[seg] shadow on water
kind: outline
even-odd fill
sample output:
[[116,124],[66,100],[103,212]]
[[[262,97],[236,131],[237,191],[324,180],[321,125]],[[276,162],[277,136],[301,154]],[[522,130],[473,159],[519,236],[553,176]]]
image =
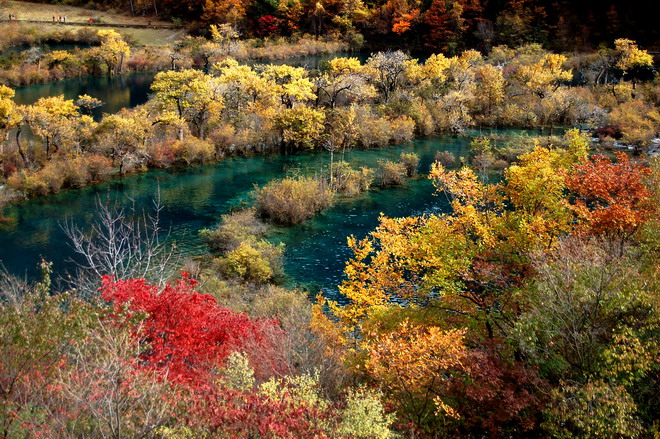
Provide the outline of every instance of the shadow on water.
[[80,95],[87,94],[102,101],[103,105],[93,111],[94,119],[99,120],[103,113],[115,113],[124,108],[131,108],[146,103],[150,93],[150,89],[155,73],[131,73],[112,76],[91,76],[75,78],[18,88],[16,89],[15,102],[21,105],[29,105],[44,97],[63,95],[65,99],[75,99]]

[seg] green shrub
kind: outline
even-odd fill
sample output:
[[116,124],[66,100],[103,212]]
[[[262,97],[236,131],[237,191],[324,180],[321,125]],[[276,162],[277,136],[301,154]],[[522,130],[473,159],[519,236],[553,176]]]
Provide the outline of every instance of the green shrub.
[[234,250],[243,242],[255,242],[267,232],[268,226],[257,218],[255,208],[249,208],[221,216],[221,223],[216,229],[204,229],[199,233],[213,252],[225,253]]
[[240,279],[248,282],[265,283],[271,281],[280,276],[282,272],[281,263],[283,249],[283,245],[277,246],[262,240],[253,244],[246,242],[241,242],[237,248],[228,252],[225,258],[221,259],[221,263],[222,270],[226,276]]
[[474,157],[481,154],[493,153],[493,147],[489,138],[484,136],[480,136],[473,139],[470,144],[471,153]]
[[346,402],[346,406],[343,411],[339,431],[342,436],[358,439],[385,439],[397,437],[390,431],[389,426],[394,422],[395,418],[393,414],[386,414],[382,402],[382,395],[378,393],[365,389],[350,389],[347,396]]
[[312,217],[332,204],[333,198],[333,192],[321,181],[308,177],[289,177],[282,180],[272,181],[262,188],[256,190],[256,197],[257,207],[260,213],[277,223],[287,225],[294,225]]

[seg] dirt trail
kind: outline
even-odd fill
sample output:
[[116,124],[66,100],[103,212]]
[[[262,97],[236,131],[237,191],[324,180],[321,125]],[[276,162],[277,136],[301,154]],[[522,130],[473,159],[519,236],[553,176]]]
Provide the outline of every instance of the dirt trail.
[[[138,16],[111,11],[104,11],[88,9],[80,7],[54,4],[35,3],[13,0],[0,0],[0,19],[7,22],[11,14],[15,21],[40,24],[63,25],[89,25],[92,17],[95,26],[108,27],[112,25],[119,27],[138,28],[177,29],[172,23],[152,17]],[[66,17],[66,22],[62,23],[59,17]]]
[[11,23],[15,22],[20,23],[43,24],[51,25],[55,24],[65,26],[78,26],[101,27],[126,28],[151,29],[169,29],[173,30],[182,29],[182,26],[157,24],[117,23],[79,22],[64,22],[40,20],[18,19],[14,19],[10,20],[4,17],[0,22],[5,23]]

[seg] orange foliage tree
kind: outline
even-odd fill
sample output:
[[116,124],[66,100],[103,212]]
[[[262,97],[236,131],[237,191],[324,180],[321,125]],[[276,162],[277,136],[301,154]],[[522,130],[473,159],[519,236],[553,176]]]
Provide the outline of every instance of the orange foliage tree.
[[572,207],[578,218],[582,220],[582,229],[589,234],[604,236],[625,240],[633,236],[652,215],[655,209],[651,201],[651,193],[644,183],[644,178],[650,174],[651,170],[637,162],[630,160],[626,154],[618,151],[615,162],[602,155],[597,155],[575,168],[574,172],[569,175],[567,181],[569,189],[576,195]]

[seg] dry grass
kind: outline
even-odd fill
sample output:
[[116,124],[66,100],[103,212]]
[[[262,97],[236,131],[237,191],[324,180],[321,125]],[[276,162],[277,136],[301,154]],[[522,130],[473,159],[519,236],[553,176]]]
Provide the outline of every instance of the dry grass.
[[[68,23],[74,23],[87,24],[90,16],[106,24],[129,25],[145,25],[150,22],[154,25],[169,25],[169,22],[154,19],[150,17],[134,17],[129,14],[115,13],[69,6],[34,3],[11,0],[0,1],[0,18],[6,19],[9,14],[13,14],[20,20],[52,21],[52,16],[66,15]],[[116,28],[119,32],[127,35],[139,44],[150,46],[161,46],[170,44],[186,31],[174,29]],[[64,27],[56,24],[42,24],[18,23],[26,28],[38,26],[41,31],[60,30]],[[0,33],[4,27],[17,24],[2,23],[0,27]],[[79,26],[66,26],[66,29],[76,30]],[[98,29],[108,29],[106,26]]]
[[100,19],[102,23],[119,24],[137,24],[142,25],[147,24],[149,20],[154,24],[166,25],[171,23],[157,20],[146,17],[134,17],[129,14],[114,13],[71,6],[34,3],[12,0],[0,1],[0,17],[6,18],[9,13],[13,14],[20,20],[52,21],[53,16],[65,15],[69,23],[87,23],[90,17]]

